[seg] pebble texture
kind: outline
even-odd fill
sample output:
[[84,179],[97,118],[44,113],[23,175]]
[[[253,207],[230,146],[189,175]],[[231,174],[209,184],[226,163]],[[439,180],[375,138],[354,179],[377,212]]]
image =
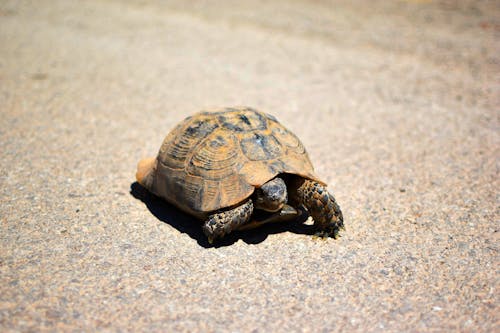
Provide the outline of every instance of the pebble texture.
[[[441,332],[445,331],[500,332],[499,267],[499,57],[500,9],[497,1],[228,1],[138,1],[5,0],[0,3],[0,331],[297,332]],[[313,238],[309,219],[304,225],[280,224],[234,233],[216,247],[209,246],[198,222],[150,195],[133,181],[137,160],[154,155],[167,132],[179,121],[203,108],[246,104],[271,113],[301,138],[319,175],[329,185],[343,212],[346,229],[338,240]]]

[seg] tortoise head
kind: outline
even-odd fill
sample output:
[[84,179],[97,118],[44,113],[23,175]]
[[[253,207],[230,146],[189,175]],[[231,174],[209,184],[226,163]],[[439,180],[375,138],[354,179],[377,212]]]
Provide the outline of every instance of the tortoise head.
[[256,189],[254,195],[254,206],[255,208],[270,212],[274,212],[278,211],[286,204],[287,200],[287,190],[286,185],[283,179],[277,177],[265,183],[259,188]]

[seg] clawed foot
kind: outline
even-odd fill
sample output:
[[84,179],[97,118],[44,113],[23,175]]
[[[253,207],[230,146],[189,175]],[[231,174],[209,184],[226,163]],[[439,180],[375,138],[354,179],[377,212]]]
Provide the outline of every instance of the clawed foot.
[[324,228],[315,232],[314,236],[325,239],[330,237],[336,239],[340,238],[340,231],[344,231],[345,229],[344,225],[342,224],[335,224],[325,228]]
[[318,230],[315,235],[322,238],[331,237],[335,239],[339,237],[339,231],[344,229],[343,218],[342,212],[333,195],[329,193],[325,186],[317,182],[305,179],[301,181],[296,189],[292,194],[292,199],[305,206],[314,221],[314,225]]

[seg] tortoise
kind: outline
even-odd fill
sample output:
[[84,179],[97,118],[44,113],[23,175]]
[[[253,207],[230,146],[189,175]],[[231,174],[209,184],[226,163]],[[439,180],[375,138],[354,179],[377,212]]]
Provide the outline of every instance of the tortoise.
[[[273,116],[248,107],[233,107],[201,112],[188,117],[177,125],[165,138],[156,158],[145,158],[138,163],[136,179],[146,189],[191,215],[203,221],[203,231],[210,243],[235,230],[248,228],[298,215],[297,209],[305,209],[312,217],[319,236],[336,238],[343,225],[343,215],[333,195],[328,192],[326,184],[316,175],[305,148],[299,139]],[[269,212],[270,218],[252,221],[253,213],[259,211]]]

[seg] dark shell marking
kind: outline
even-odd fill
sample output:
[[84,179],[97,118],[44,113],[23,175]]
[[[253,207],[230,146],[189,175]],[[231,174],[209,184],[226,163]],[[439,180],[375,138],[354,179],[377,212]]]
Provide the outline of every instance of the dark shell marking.
[[255,186],[259,187],[280,173],[296,174],[320,182],[314,173],[312,165],[304,147],[298,138],[278,122],[274,117],[250,108],[226,108],[213,112],[202,112],[187,118],[183,121],[167,135],[160,149],[150,190],[186,211],[200,217],[207,216],[207,213],[241,203],[253,193]]

